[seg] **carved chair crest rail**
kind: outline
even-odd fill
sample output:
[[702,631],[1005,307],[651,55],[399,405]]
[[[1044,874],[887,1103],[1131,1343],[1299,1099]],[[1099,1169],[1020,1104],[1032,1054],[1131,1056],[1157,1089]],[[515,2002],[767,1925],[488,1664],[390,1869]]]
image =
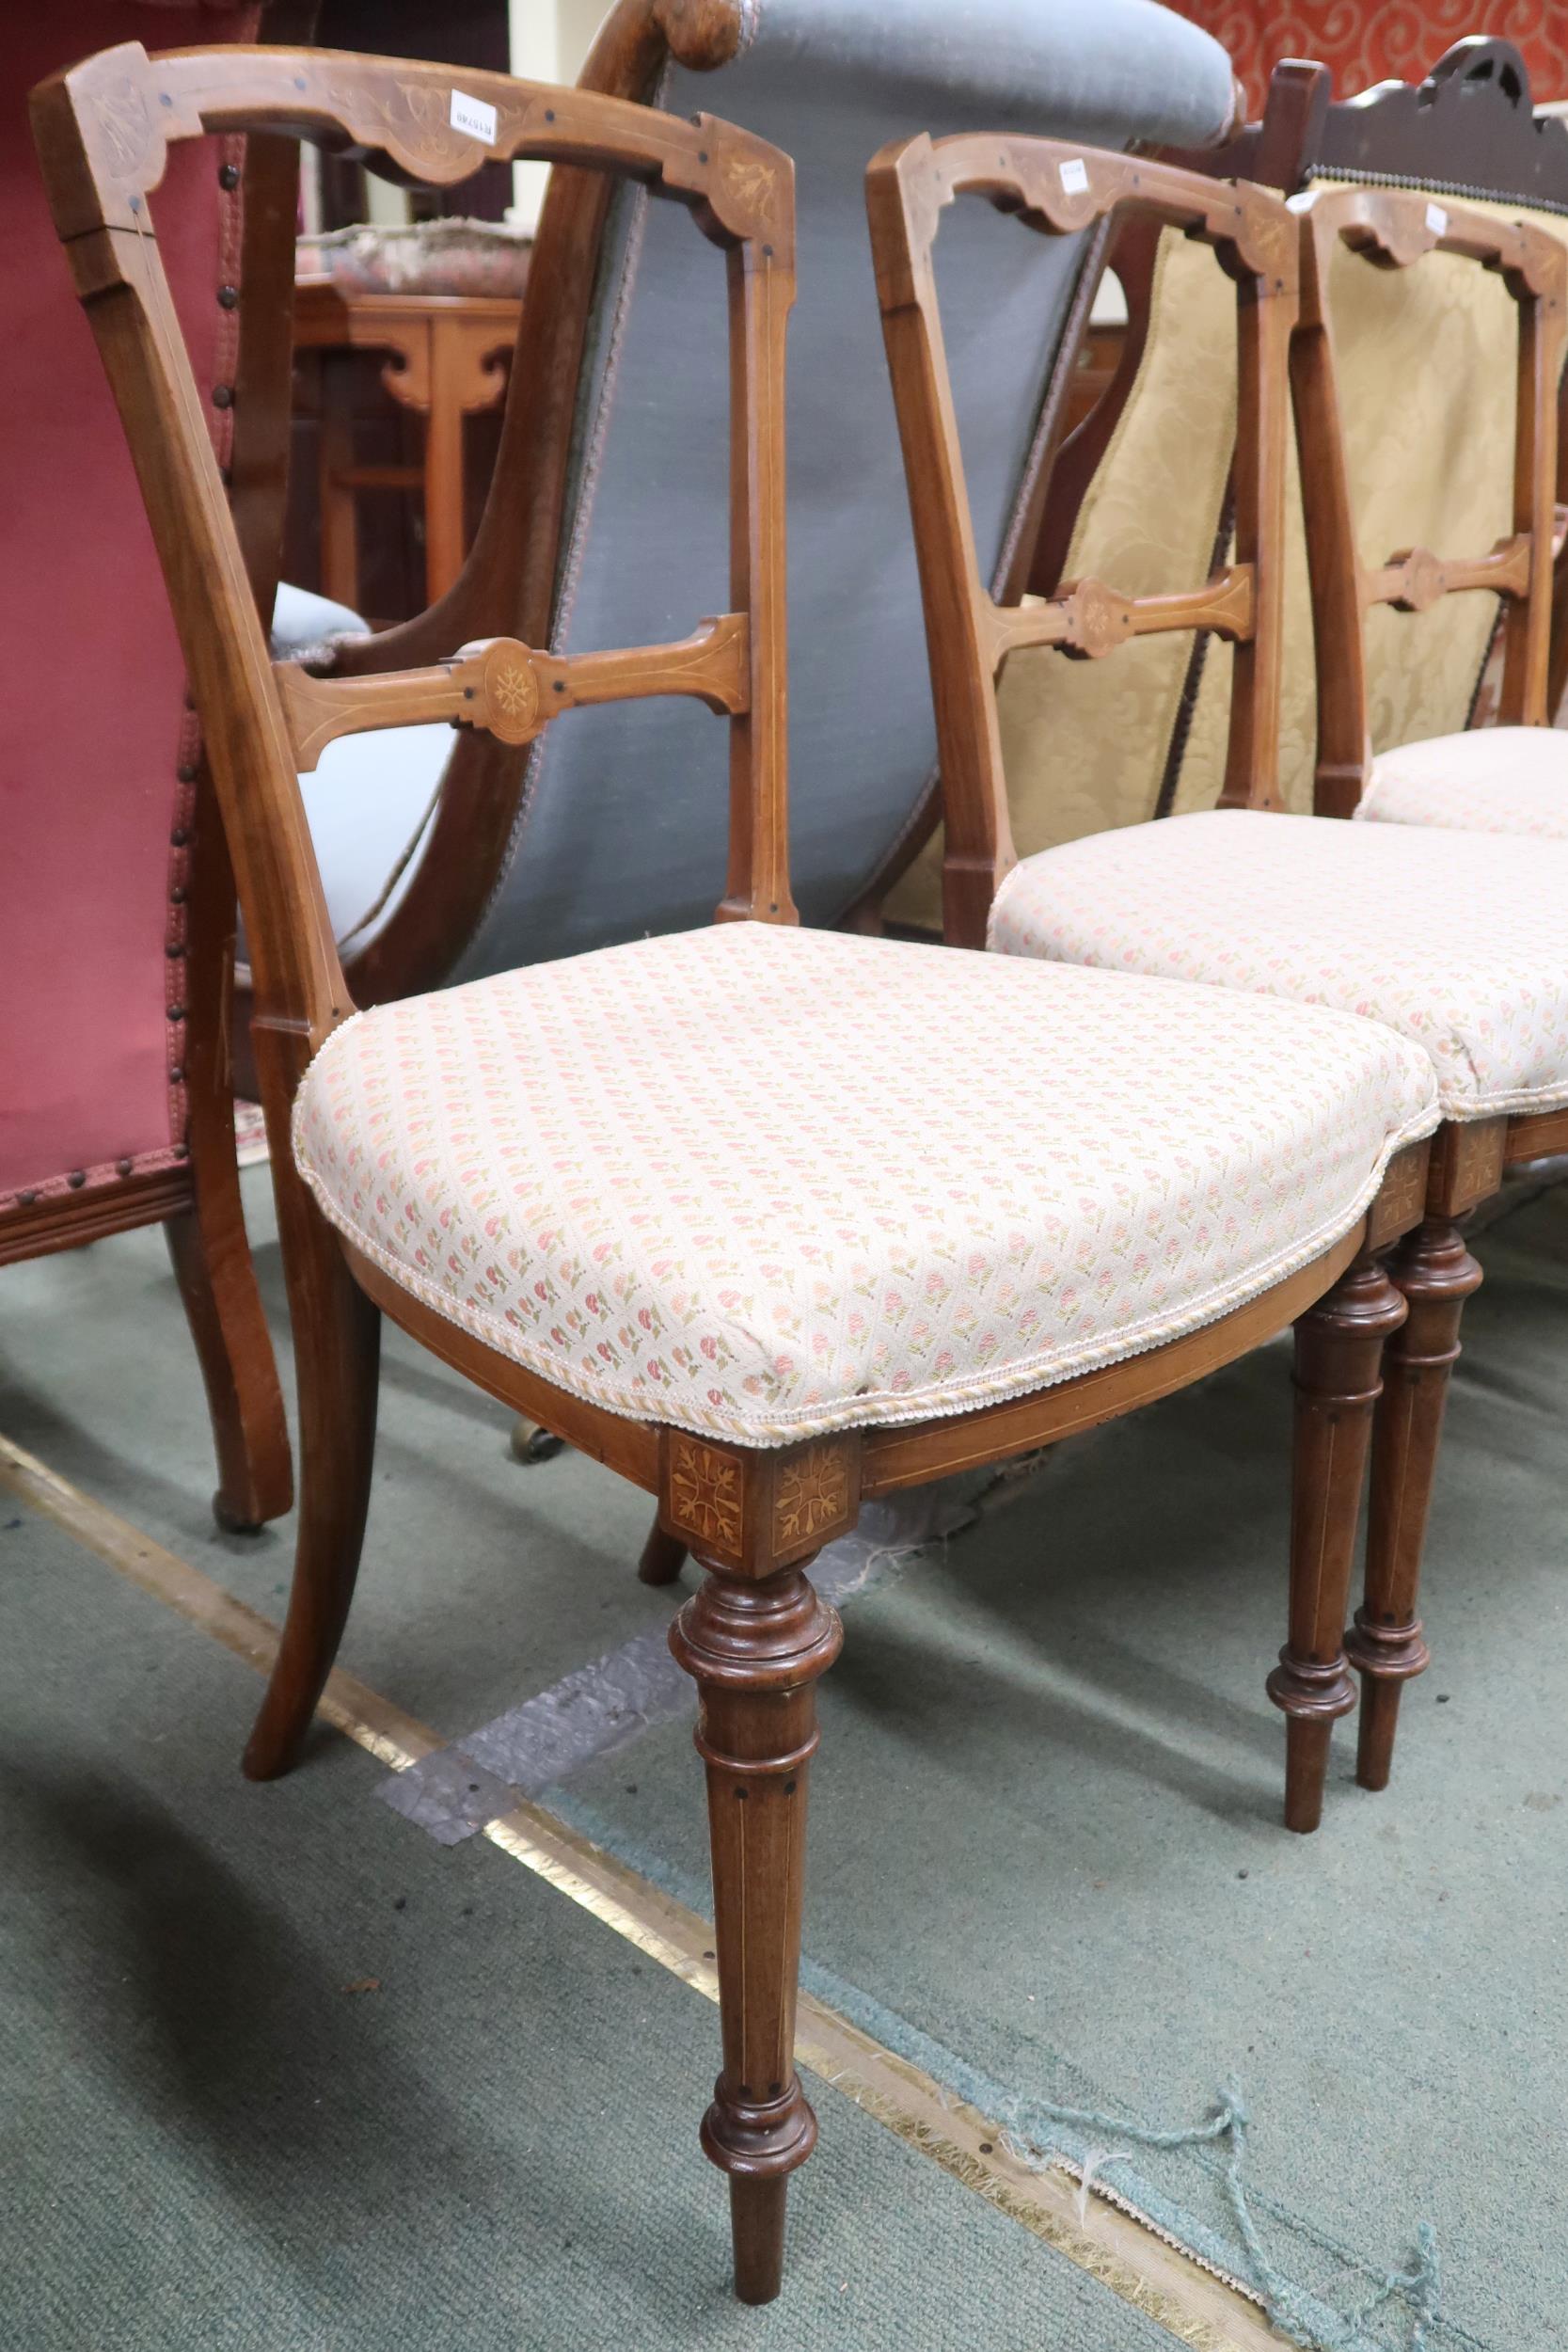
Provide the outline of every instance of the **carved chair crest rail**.
[[[1504,661],[1499,719],[1507,728],[1546,725],[1552,620],[1557,416],[1567,322],[1568,251],[1557,236],[1528,221],[1509,222],[1413,191],[1355,185],[1296,199],[1302,226],[1303,301],[1291,363],[1312,593],[1318,721],[1315,805],[1321,816],[1349,817],[1362,801],[1372,765],[1367,719],[1365,615],[1379,604],[1408,613],[1424,612],[1448,594],[1486,591],[1502,597]],[[1460,255],[1501,276],[1517,309],[1512,533],[1488,551],[1467,556],[1408,548],[1369,564],[1358,548],[1338,391],[1329,269],[1338,245],[1361,256],[1370,267],[1405,272],[1436,251]],[[1568,748],[1563,746],[1564,818],[1568,826]]]
[[[39,87],[33,119],[55,216],[133,449],[209,744],[252,948],[257,1042],[299,1370],[302,1492],[294,1585],[277,1664],[246,1757],[258,1778],[295,1762],[351,1603],[371,1485],[381,1313],[485,1389],[657,1496],[661,1527],[705,1572],[671,1638],[700,1690],[698,1746],[706,1765],[724,2058],[702,2143],[729,2179],[737,2292],[759,2302],[779,2291],[787,2176],[809,2155],[817,2129],[792,2064],[807,1768],[816,1742],[814,1691],[842,1635],[803,1573],[816,1549],[853,1525],[862,1497],[1027,1450],[1181,1387],[1295,1320],[1300,1377],[1291,1637],[1275,1690],[1289,1717],[1289,1819],[1315,1825],[1329,1724],[1352,1700],[1336,1613],[1355,1540],[1362,1458],[1384,1340],[1405,1311],[1373,1256],[1419,1216],[1436,1105],[1427,1060],[1379,1025],[1132,983],[797,928],[784,848],[784,346],[795,271],[791,166],[766,142],[705,115],[689,122],[617,101],[422,65],[299,51],[147,54],[127,44]],[[689,644],[552,662],[516,644],[452,652],[404,680],[312,681],[269,660],[146,210],[169,145],[218,125],[314,137],[446,183],[494,155],[543,155],[627,176],[690,212],[726,267],[731,403],[729,610]],[[295,762],[325,726],[374,724],[394,699],[521,729],[576,695],[693,689],[731,731],[730,881],[715,927],[561,960],[353,1016],[304,818]],[[1259,208],[1230,206],[1222,242],[1287,282],[1295,245]],[[1056,1104],[1045,1155],[1016,1121],[1017,1073]],[[1013,1049],[1006,1084],[976,1089],[999,1020]],[[1020,155],[1007,184],[1042,210],[1058,202]],[[1085,1187],[1106,1204],[1064,1241],[1059,1216]],[[1169,1250],[1130,1248],[1148,1216],[1175,1217]],[[1131,1026],[1143,1041],[1132,1099],[1118,1057]],[[1129,1228],[1113,1167],[1144,1187]],[[1212,1190],[1238,1213],[1208,1218]]]
[[[1147,160],[1087,154],[1061,143],[973,139],[902,141],[883,151],[867,171],[867,202],[886,339],[913,516],[937,707],[946,842],[943,870],[944,933],[951,945],[984,946],[992,897],[1015,863],[996,707],[996,678],[1007,655],[1022,645],[1052,645],[1078,657],[1100,658],[1139,634],[1212,628],[1237,645],[1223,805],[1273,808],[1281,583],[1277,563],[1285,431],[1285,357],[1298,302],[1295,231],[1286,208],[1270,193]],[[1210,246],[1239,290],[1235,560],[1202,588],[1180,594],[1129,598],[1097,580],[1068,584],[1039,603],[998,608],[978,577],[932,258],[941,212],[960,195],[979,195],[1043,234],[1058,234],[1129,216],[1175,227]]]

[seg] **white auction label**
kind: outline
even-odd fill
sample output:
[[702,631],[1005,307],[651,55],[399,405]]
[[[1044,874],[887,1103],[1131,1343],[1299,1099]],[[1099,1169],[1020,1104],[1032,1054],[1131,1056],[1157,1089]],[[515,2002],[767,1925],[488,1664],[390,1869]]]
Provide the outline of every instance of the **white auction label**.
[[454,87],[451,92],[450,119],[452,127],[491,146],[496,145],[498,127],[497,111],[495,107]]
[[1089,184],[1086,167],[1082,159],[1071,159],[1059,164],[1059,178],[1065,193],[1073,194],[1085,192]]
[[1446,233],[1449,223],[1449,215],[1444,208],[1434,203],[1428,203],[1425,212],[1426,226],[1435,235],[1440,237]]

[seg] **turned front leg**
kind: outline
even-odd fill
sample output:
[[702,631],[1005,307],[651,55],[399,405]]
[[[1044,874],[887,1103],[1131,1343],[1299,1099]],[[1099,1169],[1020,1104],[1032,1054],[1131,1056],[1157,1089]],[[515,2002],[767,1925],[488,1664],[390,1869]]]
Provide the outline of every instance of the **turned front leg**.
[[1376,1261],[1363,1256],[1295,1326],[1295,1413],[1289,1636],[1266,1689],[1287,1716],[1286,1826],[1302,1834],[1317,1829],[1321,1817],[1333,1724],[1356,1703],[1342,1643],[1373,1406],[1379,1395],[1379,1368],[1385,1342],[1406,1319],[1405,1301]]
[[814,1685],[842,1646],[838,1614],[819,1600],[799,1564],[753,1581],[701,1558],[707,1581],[681,1611],[670,1636],[674,1656],[699,1684],[700,1708],[696,1743],[706,1769],[724,2066],[700,2133],[705,2151],[730,2181],[736,2289],[743,2302],[763,2303],[778,2295],[782,2278],[787,2178],[816,2145],[816,2122],[798,2080],[793,2060],[809,1760],[817,1743]]
[[1424,1542],[1449,1377],[1460,1349],[1458,1334],[1465,1303],[1481,1282],[1481,1271],[1452,1217],[1429,1217],[1407,1238],[1389,1263],[1390,1277],[1408,1303],[1408,1320],[1387,1345],[1373,1435],[1371,1488],[1364,1601],[1344,1639],[1348,1658],[1363,1677],[1356,1776],[1364,1788],[1381,1790],[1388,1782],[1402,1684],[1424,1670],[1430,1658],[1416,1608]]

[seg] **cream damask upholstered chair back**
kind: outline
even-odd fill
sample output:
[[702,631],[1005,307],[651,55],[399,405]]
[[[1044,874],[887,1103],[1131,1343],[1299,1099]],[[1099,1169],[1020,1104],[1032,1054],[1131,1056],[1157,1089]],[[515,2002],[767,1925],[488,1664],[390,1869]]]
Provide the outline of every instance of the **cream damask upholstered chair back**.
[[[1503,284],[1457,256],[1436,255],[1427,269],[1386,277],[1339,253],[1331,280],[1347,467],[1367,546],[1485,547],[1510,529],[1513,391],[1511,371],[1514,310]],[[1229,692],[1230,652],[1212,635],[1193,645],[1164,637],[1132,647],[1115,665],[1065,665],[1046,651],[1015,655],[1001,682],[998,710],[1015,841],[1022,856],[1111,827],[1215,804],[1223,779]],[[1172,590],[1224,560],[1229,545],[1227,497],[1235,424],[1235,307],[1202,252],[1167,230],[1154,259],[1143,359],[1073,526],[1062,578],[1094,575],[1139,595]],[[1464,729],[1472,722],[1497,620],[1496,597],[1447,598],[1420,615],[1372,614],[1366,646],[1369,715],[1374,751]],[[1279,780],[1284,805],[1301,813],[1312,808],[1317,720],[1310,596],[1298,464],[1293,444],[1288,454]],[[1506,218],[1525,217],[1568,238],[1568,215],[1548,204],[1476,197],[1441,177],[1439,157],[1463,169],[1467,109],[1508,113],[1512,103],[1491,75],[1469,95],[1456,73],[1332,109],[1330,149],[1348,144],[1338,119],[1383,105],[1412,116],[1429,151],[1430,185]],[[941,930],[941,831],[888,897],[889,919],[922,930]],[[1527,88],[1519,130],[1522,183],[1533,134]],[[1313,166],[1306,180],[1315,190],[1348,184],[1338,173]],[[1568,128],[1553,124],[1548,136],[1568,153]]]

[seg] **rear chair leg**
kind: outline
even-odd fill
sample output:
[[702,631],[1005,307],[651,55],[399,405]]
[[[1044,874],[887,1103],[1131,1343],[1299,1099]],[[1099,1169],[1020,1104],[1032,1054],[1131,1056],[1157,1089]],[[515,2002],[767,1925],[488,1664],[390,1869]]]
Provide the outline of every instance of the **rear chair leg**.
[[688,1548],[679,1538],[668,1533],[656,1517],[640,1558],[637,1576],[649,1586],[662,1586],[675,1581],[689,1556]]
[[1482,1280],[1481,1269],[1468,1251],[1458,1224],[1450,1217],[1430,1217],[1406,1237],[1389,1263],[1390,1277],[1408,1302],[1408,1321],[1389,1343],[1384,1360],[1384,1391],[1376,1411],[1364,1600],[1344,1641],[1348,1658],[1363,1678],[1356,1775],[1363,1788],[1381,1790],[1388,1784],[1402,1685],[1426,1668],[1430,1659],[1416,1609],[1423,1547],[1450,1372],[1460,1351],[1458,1333],[1465,1304]]
[[1363,1255],[1295,1326],[1295,1425],[1288,1641],[1267,1683],[1269,1695],[1287,1716],[1286,1827],[1300,1834],[1314,1831],[1321,1819],[1333,1723],[1356,1703],[1341,1639],[1350,1587],[1373,1407],[1379,1393],[1379,1368],[1385,1342],[1406,1320],[1406,1304],[1377,1261]]
[[799,1565],[752,1580],[700,1559],[708,1574],[671,1628],[671,1649],[700,1688],[697,1746],[706,1768],[724,2065],[700,2133],[705,2153],[729,2177],[736,2293],[745,2303],[763,2304],[778,2295],[782,2280],[787,2178],[813,2152],[817,2126],[795,2072],[793,2054],[799,1963],[808,1764],[816,1743],[815,1683],[838,1654],[843,1633],[836,1613],[820,1601]]
[[247,1776],[260,1780],[279,1776],[296,1762],[341,1641],[356,1584],[371,1488],[378,1391],[380,1314],[353,1279],[335,1236],[291,1170],[276,1170],[297,1373],[300,1436],[300,1505],[294,1572],[281,1644],[243,1764]]
[[166,1242],[205,1385],[217,1457],[218,1482],[212,1507],[220,1526],[249,1532],[288,1512],[293,1500],[293,1474],[283,1398],[246,1233],[235,1142],[229,997],[233,967],[235,898],[223,833],[204,777],[198,787],[185,972],[188,1009],[184,1051],[192,1206],[165,1221]]
[[214,1203],[210,1194],[230,1189],[210,1183],[210,1171],[197,1170],[197,1204],[165,1220],[166,1240],[206,1391],[219,1477],[212,1506],[218,1524],[232,1533],[250,1533],[288,1512],[293,1502],[293,1466],[281,1389],[241,1212],[235,1170],[230,1169],[233,1200]]

